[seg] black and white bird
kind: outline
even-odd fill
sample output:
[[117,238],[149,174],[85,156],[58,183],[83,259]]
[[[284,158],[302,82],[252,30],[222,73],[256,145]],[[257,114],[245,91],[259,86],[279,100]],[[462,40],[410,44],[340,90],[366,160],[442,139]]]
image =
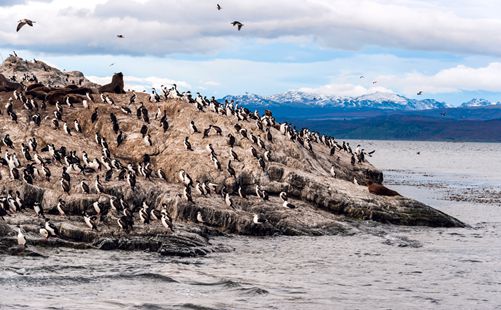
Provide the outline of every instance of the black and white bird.
[[197,214],[196,218],[199,223],[204,223],[203,217],[200,211],[198,211]]
[[170,217],[166,211],[167,210],[162,210],[161,220],[162,224],[164,227],[172,232],[174,232],[174,228],[171,217]]
[[235,208],[233,202],[229,193],[226,193],[225,198],[225,202],[227,206],[234,209]]
[[194,121],[191,121],[190,124],[190,129],[192,133],[199,133],[198,129],[195,124]]
[[82,128],[78,120],[75,119],[74,122],[74,127],[76,132],[81,133],[82,133]]
[[71,130],[66,122],[65,121],[63,127],[65,134],[66,132],[66,134],[71,136]]
[[87,226],[93,230],[96,230],[97,232],[97,217],[95,216],[91,216],[85,212],[83,213],[84,219],[84,221]]
[[59,236],[59,230],[53,223],[52,224],[48,218],[45,218],[45,222],[44,227],[46,229],[50,235],[51,236],[56,237],[58,234]]
[[232,160],[239,161],[239,159],[237,154],[234,150],[233,147],[230,147],[229,152],[230,157]]
[[189,139],[190,138],[186,137],[185,136],[184,143],[186,150],[193,151],[191,144],[189,141]]
[[283,207],[285,207],[290,209],[294,209],[297,207],[288,201],[284,201],[283,203]]
[[17,226],[18,228],[17,241],[20,248],[23,249],[26,247],[26,239],[22,231],[22,230],[21,226]]
[[253,223],[256,224],[262,224],[267,221],[261,216],[257,214],[253,214]]
[[146,135],[143,139],[144,142],[146,146],[152,146],[152,142],[150,134],[146,134]]
[[229,160],[227,166],[227,171],[230,176],[235,177],[236,177],[236,173],[234,168],[231,165],[231,160]]
[[161,169],[158,169],[157,172],[158,177],[162,180],[165,181],[167,180],[165,172]]
[[65,201],[60,198],[58,201],[57,208],[58,211],[61,216],[65,216],[66,214],[64,209],[66,208],[66,204]]
[[95,181],[95,188],[97,193],[100,194],[104,192],[104,187],[100,181],[100,178],[97,174]]
[[50,234],[46,228],[45,229],[45,225],[46,224],[42,223],[41,222],[39,230],[39,234],[45,239],[48,239],[49,238]]
[[70,183],[69,181],[63,178],[61,178],[60,181],[61,187],[65,193],[69,194],[71,188]]
[[247,197],[241,185],[239,185],[238,190],[239,197],[243,199],[247,199]]
[[9,134],[6,134],[3,139],[3,141],[2,139],[4,145],[12,149],[14,148],[14,146]]
[[90,189],[88,184],[83,179],[80,183],[80,187],[82,191],[82,193],[88,194],[90,193]]
[[192,196],[191,189],[189,186],[185,186],[183,190],[183,195],[182,195],[185,200],[189,202],[193,202]]
[[38,217],[42,217],[43,219],[44,215],[44,211],[42,206],[39,202],[35,202],[33,206],[35,213]]
[[33,27],[33,24],[36,23],[36,22],[29,19],[21,19],[23,20],[19,20],[18,23],[17,27],[16,32],[19,32],[23,26],[27,25],[31,27]]

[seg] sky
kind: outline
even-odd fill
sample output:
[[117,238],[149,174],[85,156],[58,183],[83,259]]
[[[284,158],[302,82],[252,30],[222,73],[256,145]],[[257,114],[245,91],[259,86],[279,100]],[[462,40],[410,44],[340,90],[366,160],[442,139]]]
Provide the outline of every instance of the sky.
[[[0,0],[0,58],[4,60],[13,50],[24,59],[40,59],[61,69],[81,71],[95,82],[106,83],[114,72],[124,72],[127,88],[141,89],[175,82],[183,89],[218,97],[248,93],[270,95],[295,90],[335,96],[358,96],[380,91],[397,93],[412,98],[431,98],[457,105],[473,98],[501,101],[501,1],[495,0],[338,0],[58,0]],[[16,32],[17,20],[28,18],[36,22],[33,28],[25,26],[20,32]],[[238,32],[230,23],[236,19],[245,25]],[[218,2],[222,7],[221,12],[215,7]],[[116,34],[122,34],[126,38],[118,39]]]

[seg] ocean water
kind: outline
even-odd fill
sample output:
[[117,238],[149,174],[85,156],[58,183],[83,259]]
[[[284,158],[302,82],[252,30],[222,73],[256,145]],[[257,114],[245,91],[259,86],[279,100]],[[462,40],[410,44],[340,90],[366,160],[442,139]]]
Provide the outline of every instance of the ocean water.
[[249,237],[216,238],[211,242],[230,245],[235,250],[228,253],[217,253],[201,258],[181,258],[161,257],[156,254],[139,252],[82,251],[67,249],[48,250],[49,258],[27,258],[0,256],[0,309],[7,309],[433,309],[501,309],[501,144],[361,141],[365,149],[376,149],[372,162],[384,171],[387,185],[403,194],[421,200],[466,222],[470,227],[462,229],[439,229],[368,224],[364,232],[350,236],[253,238]]

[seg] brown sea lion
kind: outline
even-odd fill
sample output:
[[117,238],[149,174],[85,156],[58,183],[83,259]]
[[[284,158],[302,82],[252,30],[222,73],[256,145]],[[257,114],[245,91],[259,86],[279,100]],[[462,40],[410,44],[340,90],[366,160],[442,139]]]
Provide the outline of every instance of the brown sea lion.
[[370,180],[368,183],[368,188],[369,192],[376,195],[385,196],[401,196],[399,193],[388,188],[381,184],[371,182]]

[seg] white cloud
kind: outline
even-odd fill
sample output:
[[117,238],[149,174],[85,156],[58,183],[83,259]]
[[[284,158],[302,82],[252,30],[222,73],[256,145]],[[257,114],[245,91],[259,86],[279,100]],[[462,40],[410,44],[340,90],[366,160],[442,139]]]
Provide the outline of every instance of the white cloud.
[[494,62],[482,67],[472,67],[460,65],[440,70],[436,73],[427,75],[422,73],[414,72],[407,73],[375,76],[378,85],[369,87],[367,84],[345,83],[341,83],[339,77],[331,83],[318,87],[307,87],[299,88],[299,90],[306,92],[324,95],[330,95],[344,97],[354,97],[377,92],[394,93],[403,94],[412,97],[416,96],[418,91],[423,91],[425,96],[431,96],[435,94],[442,94],[466,92],[488,92],[497,93],[501,92],[501,62]]
[[[313,44],[328,47],[346,49],[358,49],[371,46],[478,54],[501,55],[501,19],[497,14],[501,9],[501,2],[494,0],[467,1],[437,0],[426,1],[408,0],[275,0],[271,3],[266,0],[226,0],[221,11],[217,11],[212,1],[179,0],[79,0],[75,1],[55,0],[50,3],[35,1],[17,5],[3,7],[0,13],[0,46],[58,53],[82,54],[87,53],[99,54],[104,53],[141,55],[145,54],[164,55],[174,53],[207,54],[253,40],[280,40]],[[38,22],[33,29],[24,29],[19,33],[15,32],[16,21],[27,16]],[[243,31],[238,32],[228,23],[239,18],[245,25]],[[114,37],[122,32],[127,38],[119,41]]]
[[[149,92],[153,86],[158,89],[163,85],[169,88],[174,83],[176,83],[179,89],[183,90],[184,89],[188,90],[193,87],[186,81],[181,81],[165,78],[152,76],[146,77],[129,76],[125,75],[124,78],[124,88],[134,90],[141,91],[145,90]],[[111,76],[106,77],[100,76],[87,76],[88,79],[92,81],[101,85],[108,84],[111,80]]]
[[405,94],[415,94],[419,89],[428,94],[447,93],[453,93],[463,91],[476,91],[501,92],[501,63],[497,62],[493,62],[486,66],[477,68],[460,65],[450,68],[438,71],[437,73],[431,75],[427,75],[420,73],[409,73],[399,76],[393,75],[381,76],[377,78],[381,83],[399,91]]

